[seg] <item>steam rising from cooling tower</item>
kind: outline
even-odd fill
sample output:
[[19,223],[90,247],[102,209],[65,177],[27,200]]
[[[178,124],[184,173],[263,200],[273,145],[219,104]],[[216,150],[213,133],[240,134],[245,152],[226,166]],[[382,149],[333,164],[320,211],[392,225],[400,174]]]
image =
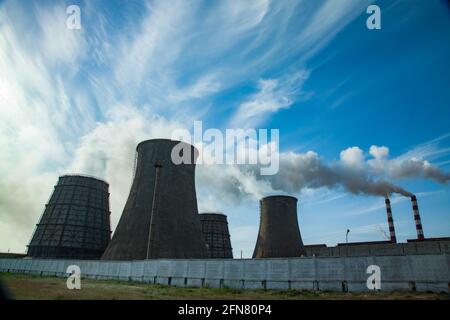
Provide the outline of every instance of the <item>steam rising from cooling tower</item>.
[[[153,258],[207,258],[206,245],[202,237],[200,222],[198,214],[195,186],[195,164],[198,154],[197,150],[192,146],[182,142],[164,139],[155,139],[141,142],[137,147],[137,159],[136,170],[130,193],[121,217],[110,244],[107,248],[102,258],[106,260],[127,260]],[[173,164],[171,157],[171,151],[180,143],[183,151],[191,151],[191,164]]]
[[252,258],[290,257],[298,257],[302,255],[306,255],[299,229],[297,215],[297,199],[289,196],[271,196],[263,198],[260,202],[260,223],[257,241]]

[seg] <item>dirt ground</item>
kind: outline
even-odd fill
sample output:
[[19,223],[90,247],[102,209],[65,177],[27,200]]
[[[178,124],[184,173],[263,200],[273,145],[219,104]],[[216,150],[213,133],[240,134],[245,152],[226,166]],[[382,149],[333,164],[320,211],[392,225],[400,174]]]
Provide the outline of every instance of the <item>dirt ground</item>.
[[82,300],[86,299],[117,300],[141,300],[154,299],[159,300],[184,299],[205,300],[212,299],[235,300],[255,299],[276,300],[280,299],[301,300],[333,299],[344,300],[354,299],[373,300],[395,300],[402,299],[423,300],[450,299],[450,295],[442,293],[396,292],[347,293],[333,292],[320,292],[289,290],[285,291],[269,290],[237,290],[226,288],[219,289],[209,288],[181,288],[177,287],[110,280],[103,280],[81,279],[81,290],[68,290],[66,286],[66,278],[42,277],[29,275],[1,273],[0,278],[10,294],[11,298],[21,300],[71,300],[75,299]]

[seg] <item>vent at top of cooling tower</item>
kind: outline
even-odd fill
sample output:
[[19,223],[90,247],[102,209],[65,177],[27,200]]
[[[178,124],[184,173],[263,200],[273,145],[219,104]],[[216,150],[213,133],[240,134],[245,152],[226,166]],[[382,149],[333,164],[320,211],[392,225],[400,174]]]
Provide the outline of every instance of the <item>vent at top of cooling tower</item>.
[[[200,222],[198,214],[195,186],[195,161],[199,152],[191,145],[177,141],[165,139],[153,139],[138,143],[137,150],[138,155],[135,174],[128,199],[112,239],[101,259],[108,260],[126,260],[156,258],[203,258],[207,257],[206,245],[202,237]],[[174,153],[191,161],[187,163],[174,164],[171,157],[172,151],[180,147],[182,151]]]
[[263,198],[260,202],[260,223],[257,241],[253,255],[254,258],[289,257],[297,257],[306,254],[301,237],[297,217],[297,198],[289,196],[270,196]]
[[108,184],[96,178],[78,175],[65,175],[60,177],[51,197],[38,224],[28,247],[27,256],[41,258],[63,258],[86,259],[99,259],[110,241],[110,221]]
[[208,248],[208,258],[233,258],[231,243],[227,220],[227,216],[223,214],[217,213],[202,213],[199,215],[201,224],[203,236]]

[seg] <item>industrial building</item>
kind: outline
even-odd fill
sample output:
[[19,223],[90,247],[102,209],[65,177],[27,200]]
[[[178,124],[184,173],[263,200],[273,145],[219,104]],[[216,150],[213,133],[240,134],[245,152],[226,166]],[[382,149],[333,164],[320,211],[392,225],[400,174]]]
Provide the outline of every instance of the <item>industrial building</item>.
[[297,215],[297,198],[289,196],[279,195],[265,197],[260,200],[260,225],[256,244],[252,258],[294,257],[298,257],[306,254],[300,233]]
[[410,239],[405,243],[393,243],[389,241],[354,242],[350,243],[339,243],[335,246],[328,246],[323,244],[304,245],[308,256],[325,257],[347,257],[380,256],[416,255],[431,254],[446,254],[450,253],[450,237],[444,237],[442,238],[431,238],[423,240]]
[[[154,139],[140,142],[136,148],[137,154],[136,167],[130,193],[121,217],[112,239],[101,259],[108,260],[128,260],[170,258],[178,259],[201,258],[207,258],[207,248],[202,236],[200,221],[198,213],[195,185],[195,162],[198,156],[198,152],[194,146],[178,141],[163,139]],[[189,156],[189,163],[174,164],[171,157],[172,151],[175,146],[181,147],[181,152],[183,157]]]
[[389,198],[385,198],[386,209],[390,240],[384,241],[353,242],[347,243],[339,243],[335,246],[328,247],[324,244],[305,245],[305,250],[309,256],[340,257],[375,256],[408,255],[437,254],[445,254],[450,253],[450,237],[432,238],[425,238],[423,230],[416,195],[411,195],[412,210],[417,234],[417,239],[408,239],[406,243],[397,243],[391,205]]
[[199,215],[200,219],[203,237],[206,243],[208,251],[208,258],[233,258],[232,246],[231,245],[230,236],[228,228],[228,224],[226,215],[219,213],[202,213]]
[[48,202],[28,246],[27,256],[34,258],[60,258],[83,259],[99,259],[111,239],[108,184],[104,181],[92,177],[77,175],[65,175],[60,177]]

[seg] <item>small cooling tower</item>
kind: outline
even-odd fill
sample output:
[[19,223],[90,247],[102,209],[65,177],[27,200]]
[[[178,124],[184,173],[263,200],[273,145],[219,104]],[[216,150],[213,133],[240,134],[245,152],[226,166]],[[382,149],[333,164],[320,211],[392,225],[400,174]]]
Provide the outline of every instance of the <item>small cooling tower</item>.
[[295,197],[278,195],[263,198],[260,202],[260,226],[257,241],[253,255],[253,258],[293,257],[298,257],[306,254],[301,237],[297,217],[297,200]]
[[203,237],[207,245],[209,258],[233,258],[233,256],[228,227],[227,219],[226,215],[218,213],[203,213],[199,215],[201,224]]
[[[137,157],[136,170],[128,199],[119,222],[112,239],[102,258],[106,260],[133,260],[160,258],[203,258],[207,257],[206,245],[202,237],[200,222],[198,213],[195,186],[195,161],[198,156],[198,151],[191,145],[177,141],[162,139],[142,141],[137,147]],[[189,159],[188,163],[175,164],[172,160],[171,156],[173,149],[182,146],[183,151],[175,153]]]
[[101,180],[91,177],[76,175],[61,176],[38,224],[28,247],[27,255],[34,258],[62,258],[85,259],[99,259],[110,241],[110,219],[108,184]]

